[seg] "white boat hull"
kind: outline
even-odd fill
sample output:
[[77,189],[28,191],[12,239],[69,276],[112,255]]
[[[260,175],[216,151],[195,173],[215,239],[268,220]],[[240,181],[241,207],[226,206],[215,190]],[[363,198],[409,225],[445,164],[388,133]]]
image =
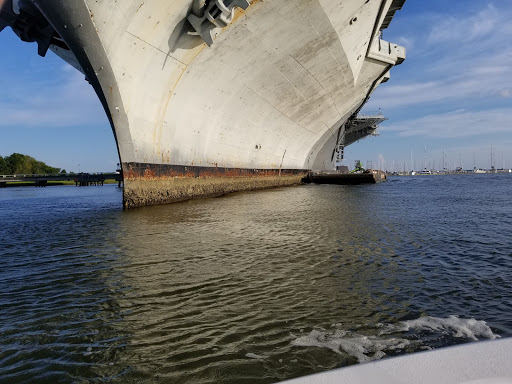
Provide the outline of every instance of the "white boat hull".
[[282,382],[284,384],[313,384],[317,383],[328,384],[348,383],[353,384],[463,384],[512,384],[512,365],[509,360],[512,355],[512,338],[507,339],[478,342],[431,351],[412,354],[349,367],[308,376]]

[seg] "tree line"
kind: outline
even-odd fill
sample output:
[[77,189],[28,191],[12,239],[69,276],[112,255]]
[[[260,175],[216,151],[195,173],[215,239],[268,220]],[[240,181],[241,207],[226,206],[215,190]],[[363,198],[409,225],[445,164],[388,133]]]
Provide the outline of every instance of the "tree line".
[[37,160],[30,156],[17,153],[14,153],[9,156],[5,157],[0,156],[0,174],[6,175],[23,174],[46,174],[67,173],[64,169],[57,168],[46,165],[45,163]]

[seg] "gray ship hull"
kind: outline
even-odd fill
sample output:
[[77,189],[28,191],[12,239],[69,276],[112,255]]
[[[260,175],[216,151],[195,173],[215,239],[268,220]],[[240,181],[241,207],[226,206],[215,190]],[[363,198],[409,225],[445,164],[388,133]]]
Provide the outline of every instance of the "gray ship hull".
[[[206,2],[187,0],[166,1],[162,0],[124,2],[76,0],[32,0],[34,4],[67,47],[49,43],[49,48],[83,72],[97,93],[111,122],[123,170],[125,186],[124,203],[126,207],[172,202],[194,197],[217,195],[238,190],[254,189],[298,183],[308,170],[327,170],[335,167],[337,149],[342,148],[345,129],[378,85],[389,78],[389,69],[405,60],[404,48],[380,40],[380,30],[388,25],[395,11],[402,6],[405,0],[360,1],[354,0],[255,0],[251,2],[213,0]],[[220,17],[211,24],[206,17],[230,3],[232,7],[225,20]]]

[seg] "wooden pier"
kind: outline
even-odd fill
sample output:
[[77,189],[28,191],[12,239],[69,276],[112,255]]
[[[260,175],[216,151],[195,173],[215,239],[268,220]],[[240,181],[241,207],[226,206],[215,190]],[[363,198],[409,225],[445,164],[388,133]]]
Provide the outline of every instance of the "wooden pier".
[[0,188],[19,186],[28,186],[45,187],[53,184],[48,182],[67,182],[71,181],[75,183],[76,186],[102,186],[106,180],[117,180],[119,187],[123,181],[123,177],[121,173],[79,173],[77,174],[56,174],[34,175],[0,175]]

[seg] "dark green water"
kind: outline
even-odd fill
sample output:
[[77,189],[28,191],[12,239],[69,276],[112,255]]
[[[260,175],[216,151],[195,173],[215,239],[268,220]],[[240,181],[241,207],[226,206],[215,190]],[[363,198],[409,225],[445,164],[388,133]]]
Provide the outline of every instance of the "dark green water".
[[138,383],[269,383],[360,362],[482,339],[512,336],[512,174],[391,178],[384,184],[361,186],[299,186],[127,211],[121,210],[121,192],[115,186],[89,187],[7,188],[0,191],[0,383]]

